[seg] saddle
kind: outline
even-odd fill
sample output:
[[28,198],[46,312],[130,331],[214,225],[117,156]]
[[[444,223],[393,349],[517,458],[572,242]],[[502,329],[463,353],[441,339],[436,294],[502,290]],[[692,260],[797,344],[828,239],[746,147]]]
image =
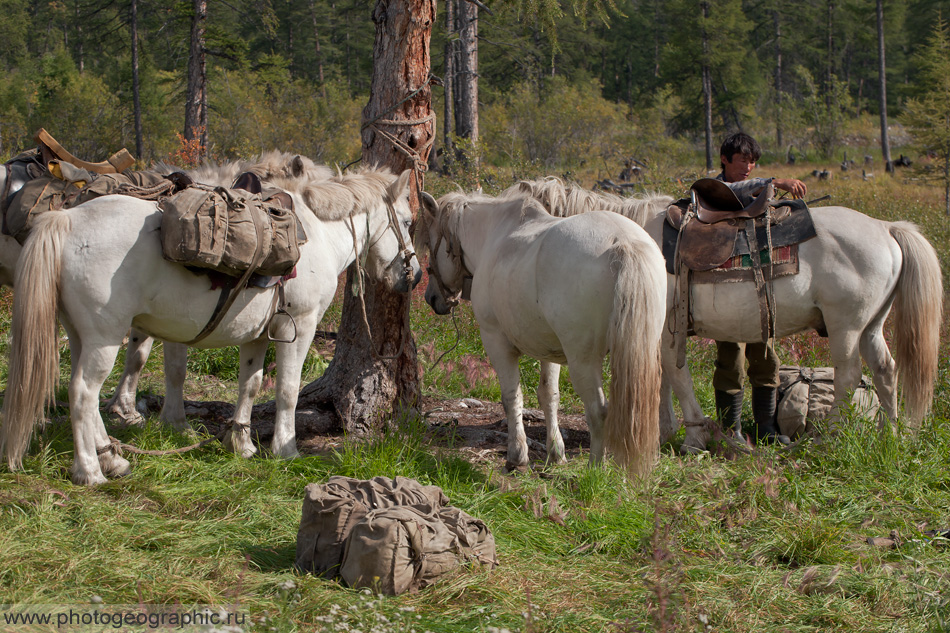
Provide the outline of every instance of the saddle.
[[[668,272],[676,277],[676,303],[674,309],[674,345],[677,349],[677,367],[685,366],[685,339],[690,329],[689,288],[691,283],[709,283],[754,281],[758,298],[762,341],[768,341],[774,333],[774,315],[766,283],[778,276],[798,273],[797,244],[816,235],[807,205],[799,200],[773,202],[774,187],[770,184],[762,189],[751,204],[743,205],[730,187],[722,181],[704,178],[691,185],[691,199],[679,200],[668,208],[663,228],[663,250]],[[787,260],[776,264],[776,252],[785,247]],[[746,255],[751,268],[742,267]],[[738,257],[738,265],[732,265]]]
[[[676,274],[675,259],[677,255],[682,263],[691,271],[709,271],[719,268],[733,257],[752,254],[753,250],[760,251],[770,243],[773,249],[790,246],[815,237],[814,227],[806,203],[798,200],[773,201],[774,188],[770,185],[762,190],[751,204],[744,207],[733,191],[722,181],[704,177],[690,187],[693,194],[693,212],[684,227],[683,222],[690,208],[691,199],[683,199],[672,204],[667,210],[663,236],[663,250],[669,274]],[[755,228],[753,236],[748,226],[751,219]],[[754,241],[758,248],[753,249],[749,242]]]

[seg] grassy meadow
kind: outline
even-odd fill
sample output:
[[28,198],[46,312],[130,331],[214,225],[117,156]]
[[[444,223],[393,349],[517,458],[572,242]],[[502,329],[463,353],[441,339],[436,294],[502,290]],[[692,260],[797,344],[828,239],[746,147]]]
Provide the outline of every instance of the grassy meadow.
[[[738,458],[713,453],[684,457],[677,454],[678,439],[666,447],[652,477],[633,485],[612,468],[589,470],[583,457],[561,467],[510,476],[466,460],[463,452],[430,444],[423,419],[402,419],[378,437],[345,440],[333,453],[294,460],[240,459],[213,445],[196,452],[168,457],[132,456],[132,475],[92,489],[71,485],[67,471],[73,455],[66,408],[51,410],[51,423],[36,436],[22,472],[0,469],[0,604],[85,605],[98,598],[106,605],[213,605],[250,613],[241,630],[269,632],[316,631],[498,633],[698,631],[735,632],[950,632],[950,541],[927,533],[950,531],[950,344],[945,319],[936,396],[931,415],[918,435],[880,436],[872,420],[854,419],[833,440],[808,444],[793,454],[766,448]],[[442,487],[454,505],[487,522],[496,539],[500,567],[465,569],[418,593],[386,599],[292,571],[304,486],[333,475],[409,477]],[[914,220],[939,252],[945,278],[950,274],[950,218],[944,217],[941,189],[922,185],[903,174],[864,180],[854,171],[819,182],[809,175],[813,166],[777,167],[768,174],[806,179],[811,199],[830,193],[830,203],[853,207],[877,218]],[[417,288],[411,319],[423,366],[424,394],[438,398],[472,397],[498,402],[499,390],[480,343],[472,311],[464,305],[457,311],[458,345],[436,366],[433,361],[456,343],[456,327],[451,318],[433,316]],[[237,372],[236,351],[190,353],[187,399],[233,399]],[[692,340],[688,353],[697,391],[706,412],[712,412],[711,370],[716,348],[708,341]],[[784,362],[809,365],[829,365],[826,342],[808,333],[779,343]],[[175,448],[192,440],[160,428],[155,415],[144,428],[116,431],[119,438],[146,449]],[[161,357],[153,352],[140,391],[162,393]],[[537,363],[522,361],[526,406],[536,407]],[[564,410],[582,412],[564,371],[561,388]],[[318,377],[328,361],[315,348],[305,369],[307,379]],[[11,292],[3,290],[0,327],[8,332]],[[335,303],[318,329],[334,331],[341,317]],[[454,187],[453,183],[429,176],[427,186],[435,195]],[[679,194],[689,183],[658,183],[666,193]],[[26,630],[5,623],[0,612],[0,631]],[[109,393],[122,367],[118,365],[103,394]],[[743,421],[752,423],[748,397]],[[889,538],[884,544],[869,544],[868,538]],[[498,189],[510,183],[496,175]]]

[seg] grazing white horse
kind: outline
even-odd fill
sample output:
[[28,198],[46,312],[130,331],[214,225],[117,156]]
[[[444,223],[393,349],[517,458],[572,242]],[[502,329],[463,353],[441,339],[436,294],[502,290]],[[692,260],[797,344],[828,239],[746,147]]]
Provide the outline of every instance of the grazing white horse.
[[[447,314],[456,303],[467,277],[471,277],[471,300],[484,346],[499,379],[508,425],[508,469],[528,466],[528,451],[522,417],[523,400],[517,359],[525,354],[542,361],[538,398],[546,419],[548,460],[564,462],[564,447],[557,421],[559,364],[567,363],[573,385],[583,402],[591,439],[590,463],[599,463],[607,450],[633,474],[649,473],[658,454],[659,344],[664,318],[666,283],[662,253],[645,232],[633,222],[611,213],[593,213],[567,219],[556,219],[531,200],[498,200],[483,196],[446,195],[437,202],[424,193],[425,206],[416,233],[416,250],[429,252],[430,271],[426,300],[437,314]],[[609,351],[611,376],[609,405],[603,389],[603,366]]]
[[[911,427],[918,429],[931,404],[936,378],[943,294],[940,263],[932,246],[911,222],[883,222],[845,207],[820,207],[811,209],[817,237],[799,245],[800,273],[778,278],[773,281],[776,338],[814,329],[827,331],[835,372],[835,406],[842,404],[861,379],[861,357],[870,368],[883,408],[892,422],[898,415],[898,376],[902,384],[906,417]],[[620,213],[642,225],[657,243],[661,243],[665,210],[674,199],[661,195],[627,198],[593,192],[551,178],[519,183],[502,194],[509,197],[531,196],[541,201],[554,216],[570,216],[600,208]],[[721,341],[754,342],[761,340],[758,302],[754,283],[691,284],[690,302],[693,330],[699,336]],[[677,368],[670,327],[664,328],[661,439],[666,442],[678,430],[679,422],[674,413],[671,392],[675,392],[683,411],[686,428],[683,450],[691,452],[704,449],[709,438],[704,416],[696,399],[688,367]],[[896,364],[883,337],[883,325],[892,308]],[[673,276],[669,276],[668,306],[675,303]]]
[[[334,174],[328,167],[316,164],[307,157],[276,151],[264,152],[254,160],[239,160],[222,163],[208,162],[195,169],[184,172],[194,181],[205,185],[230,187],[241,173],[253,172],[265,183],[278,178],[305,179],[308,183],[328,180]],[[154,342],[153,338],[133,328],[130,333],[123,372],[112,397],[105,408],[120,421],[132,422],[142,419],[136,408],[136,388]],[[192,431],[185,417],[183,390],[187,360],[187,348],[184,344],[164,342],[164,365],[165,395],[159,418],[162,423],[177,431]],[[24,162],[10,163],[9,169],[0,170],[0,189],[5,195],[1,212],[5,213],[9,204],[22,186],[31,179]],[[10,236],[0,234],[0,285],[13,285],[17,259],[23,247]],[[156,171],[169,174],[179,170],[173,166],[160,162],[152,168]]]
[[[238,176],[246,172],[255,173],[266,185],[278,178],[304,179],[312,183],[328,180],[334,174],[328,167],[316,164],[307,157],[276,151],[269,151],[252,160],[240,160],[221,163],[208,162],[195,169],[184,172],[195,182],[215,186],[230,187]],[[107,411],[118,419],[127,422],[141,421],[141,416],[136,409],[136,390],[154,341],[152,337],[133,328],[130,332],[123,371],[112,397],[105,406]],[[183,388],[185,379],[187,362],[187,345],[167,341],[163,343],[165,392],[159,418],[160,422],[174,430],[187,432],[192,430],[186,419]],[[152,168],[160,173],[171,173],[178,170],[175,166],[159,163]]]
[[[53,392],[60,369],[56,321],[57,312],[70,341],[72,368],[69,390],[70,411],[75,448],[71,479],[78,484],[97,484],[130,471],[130,463],[110,449],[110,442],[98,410],[98,393],[114,362],[129,326],[166,341],[189,342],[210,321],[220,293],[210,288],[209,278],[163,259],[159,237],[161,214],[156,203],[123,196],[105,196],[62,212],[40,214],[20,256],[16,271],[9,381],[0,429],[0,444],[11,468],[20,468],[33,428]],[[274,178],[271,184],[290,192],[308,240],[302,247],[294,278],[285,281],[284,306],[295,322],[295,340],[277,343],[277,410],[271,451],[280,457],[296,457],[294,418],[301,368],[318,323],[334,295],[340,273],[359,256],[370,276],[397,292],[408,292],[422,274],[408,241],[408,228],[412,220],[408,201],[409,171],[398,177],[384,171],[369,170],[316,183],[306,178]],[[273,311],[275,289],[250,288],[243,290],[215,330],[198,347],[241,346],[239,393],[232,426],[224,441],[228,448],[246,457],[257,451],[250,439],[250,408],[261,384],[268,325]]]

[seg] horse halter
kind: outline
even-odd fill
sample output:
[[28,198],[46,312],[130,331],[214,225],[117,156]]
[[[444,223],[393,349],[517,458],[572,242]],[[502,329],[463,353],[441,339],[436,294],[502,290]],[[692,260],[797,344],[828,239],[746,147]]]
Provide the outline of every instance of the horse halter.
[[453,293],[448,290],[438,269],[438,255],[439,249],[445,234],[440,222],[438,229],[438,236],[434,247],[430,249],[428,261],[427,272],[436,283],[438,289],[445,302],[450,309],[455,308],[460,302],[464,287],[464,281],[466,277],[471,277],[471,274],[465,266],[461,248],[453,248],[453,243],[447,239],[446,254],[456,260],[458,272],[455,280],[458,284],[459,289]]
[[412,268],[412,258],[417,257],[415,251],[409,246],[404,238],[399,225],[399,220],[395,210],[395,202],[387,192],[384,197],[388,216],[388,227],[392,228],[395,234],[400,251],[393,259],[390,263],[391,267],[399,257],[403,257],[403,274],[406,280],[408,288],[412,288],[413,271]]

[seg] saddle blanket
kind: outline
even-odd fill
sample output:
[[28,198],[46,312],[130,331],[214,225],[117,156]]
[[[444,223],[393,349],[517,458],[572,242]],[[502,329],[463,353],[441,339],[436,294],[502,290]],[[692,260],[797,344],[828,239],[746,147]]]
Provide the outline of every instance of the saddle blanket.
[[[754,272],[751,254],[740,254],[732,257],[719,267],[712,270],[702,271],[692,271],[690,279],[694,283],[718,283],[754,281]],[[797,274],[799,270],[798,243],[786,246],[775,248],[769,253],[768,249],[761,251],[760,255],[763,275],[765,281],[785,276]]]

